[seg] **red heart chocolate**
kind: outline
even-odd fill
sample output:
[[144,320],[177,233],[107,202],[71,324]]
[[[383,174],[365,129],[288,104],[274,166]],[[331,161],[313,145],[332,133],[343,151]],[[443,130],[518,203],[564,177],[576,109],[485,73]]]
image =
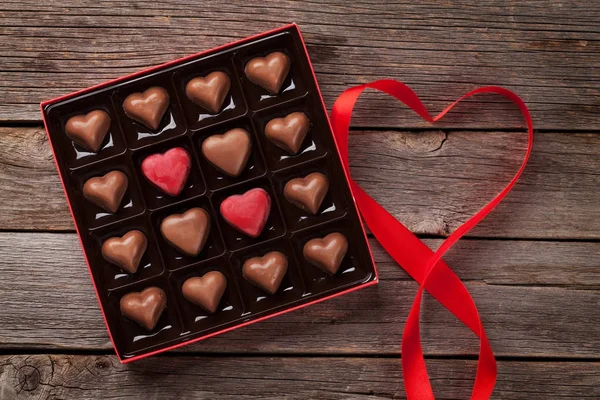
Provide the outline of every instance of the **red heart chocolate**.
[[282,118],[276,118],[269,121],[265,128],[265,134],[269,140],[270,140],[279,147],[287,151],[292,154],[296,154],[298,153],[307,134],[310,128],[310,122],[307,116],[302,112],[294,112]]
[[148,287],[142,291],[129,293],[123,296],[120,301],[120,308],[121,312],[124,316],[140,325],[150,331],[154,329],[159,319],[167,304],[167,300],[165,292],[161,289],[157,287]]
[[340,233],[335,232],[328,235],[323,238],[316,238],[308,241],[303,248],[303,255],[307,261],[331,274],[335,274],[338,270],[344,257],[348,249],[348,243],[346,237]]
[[142,172],[148,180],[164,192],[174,197],[179,195],[183,189],[189,175],[191,168],[191,159],[189,154],[184,148],[178,147],[169,150],[162,154],[154,154],[149,156],[144,159],[141,165]]
[[163,117],[169,106],[169,96],[167,91],[161,87],[152,87],[141,93],[132,93],[124,100],[123,109],[128,116],[135,121],[153,130],[158,128]]
[[71,140],[88,150],[95,153],[99,151],[106,135],[110,129],[111,121],[110,117],[104,110],[94,110],[85,115],[80,115],[72,117],[68,120],[65,126],[65,132]]
[[278,94],[289,72],[291,63],[289,57],[285,54],[281,52],[274,52],[264,57],[257,57],[250,60],[245,67],[245,73],[249,80],[255,84],[262,87],[273,95]]
[[245,261],[242,268],[243,275],[245,279],[268,292],[272,295],[276,293],[287,271],[288,263],[286,256],[280,252],[274,251],[268,253],[261,257],[254,257]]
[[227,286],[227,279],[220,271],[211,271],[200,277],[193,277],[186,280],[182,287],[182,294],[187,300],[201,307],[210,313],[214,313],[216,310]]
[[327,177],[321,173],[316,172],[310,174],[303,178],[294,178],[287,182],[284,188],[284,196],[288,201],[302,209],[314,215],[318,213],[320,206],[328,191],[329,185]]
[[209,74],[205,77],[197,77],[190,80],[186,86],[186,95],[190,100],[214,114],[219,112],[227,95],[229,92],[231,84],[229,76],[225,73],[220,71],[216,71]]
[[207,138],[202,144],[202,152],[206,159],[222,171],[231,176],[236,177],[240,175],[244,169],[250,156],[251,146],[251,141],[249,133],[243,129],[239,128],[235,128],[221,135],[213,135]]
[[143,233],[137,230],[131,230],[121,237],[114,237],[110,238],[103,243],[101,250],[102,256],[109,262],[118,266],[128,273],[133,274],[138,270],[139,264],[147,248],[147,238]]
[[227,198],[221,203],[220,208],[221,215],[229,224],[243,233],[254,238],[258,237],[261,233],[269,216],[271,207],[271,200],[268,193],[263,188],[256,188],[248,191],[242,195],[233,195]]
[[112,171],[100,177],[94,177],[87,180],[83,187],[83,196],[87,199],[98,206],[111,213],[115,213],[119,207],[128,187],[128,178],[122,171]]
[[185,254],[192,256],[196,256],[202,251],[210,230],[210,218],[208,214],[204,209],[196,207],[189,210],[181,214],[174,214],[167,217],[161,221],[160,230],[164,238],[172,245]]

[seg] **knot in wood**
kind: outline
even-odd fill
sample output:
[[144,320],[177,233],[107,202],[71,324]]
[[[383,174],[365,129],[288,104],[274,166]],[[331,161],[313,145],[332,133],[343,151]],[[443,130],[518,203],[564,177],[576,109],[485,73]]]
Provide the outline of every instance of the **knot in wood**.
[[39,369],[33,366],[26,365],[19,368],[16,373],[17,385],[18,391],[32,391],[36,389],[40,384],[41,375]]

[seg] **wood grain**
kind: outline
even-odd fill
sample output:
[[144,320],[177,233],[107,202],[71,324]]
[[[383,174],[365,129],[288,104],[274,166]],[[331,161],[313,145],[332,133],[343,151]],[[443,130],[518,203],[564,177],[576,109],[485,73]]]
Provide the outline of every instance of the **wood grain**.
[[[0,394],[3,399],[107,399],[111,398],[152,399],[248,399],[252,398],[275,399],[399,399],[405,397],[399,358],[331,358],[203,357],[162,357],[127,365],[122,365],[112,356],[33,355],[0,355]],[[498,366],[499,376],[492,399],[506,399],[521,400],[595,399],[600,396],[600,363],[562,363],[501,361]],[[440,360],[427,360],[428,368],[437,399],[467,398],[471,389],[476,361]]]
[[[498,383],[492,399],[600,399],[600,336],[598,255],[600,251],[600,191],[599,127],[600,3],[578,0],[563,2],[536,1],[434,2],[323,1],[201,2],[192,0],[120,1],[3,0],[0,6],[0,306],[0,399],[194,398],[385,399],[405,397],[399,358],[402,329],[417,287],[374,240],[370,238],[382,282],[377,286],[245,328],[154,358],[123,366],[115,359],[97,303],[40,119],[38,102],[294,21],[301,26],[328,109],[345,88],[388,76],[407,82],[434,113],[468,90],[483,85],[503,85],[519,93],[530,107],[537,130],[533,156],[521,180],[505,202],[445,257],[473,294],[499,363]],[[495,96],[482,96],[461,106],[433,128],[387,97],[369,90],[357,104],[350,147],[352,175],[367,191],[414,232],[428,236],[447,236],[502,188],[516,170],[525,148],[522,119],[514,106]],[[437,399],[468,398],[473,380],[478,346],[474,336],[429,296],[425,297],[421,319],[423,346]],[[435,238],[424,240],[434,250],[443,241]]]
[[[54,0],[44,1],[4,1],[0,9],[0,48],[4,49],[0,67],[0,89],[4,98],[0,107],[0,121],[40,121],[38,102],[148,67],[216,46],[294,21],[299,24],[305,36],[327,106],[348,86],[386,77],[396,78],[410,84],[432,110],[441,110],[450,101],[476,86],[498,84],[518,91],[531,108],[537,127],[547,129],[597,129],[599,120],[596,110],[600,104],[598,77],[600,32],[597,28],[600,5],[594,2],[574,0],[564,4],[544,1],[527,2],[494,0],[475,6],[464,0],[441,6],[438,2],[418,3],[405,1],[393,3],[328,1],[295,2],[273,0],[250,4],[242,0],[223,2],[165,1],[143,2]],[[451,127],[490,128],[522,126],[523,122],[513,107],[496,97],[485,97],[462,107],[440,125]],[[371,93],[358,107],[354,124],[366,127],[425,127],[429,125],[411,115],[391,100]]]
[[[504,186],[516,171],[524,152],[526,134],[519,132],[431,132],[359,131],[352,135],[350,141],[350,156],[353,176],[371,195],[415,233],[446,236],[480,208]],[[545,133],[537,133],[530,163],[515,189],[491,215],[472,231],[471,235],[478,237],[579,239],[600,239],[600,218],[589,218],[596,213],[600,198],[600,159],[596,156],[600,143],[600,136],[592,133]],[[0,215],[0,228],[14,230],[74,230],[44,131],[39,128],[0,128]]]
[[49,230],[74,229],[67,203],[53,159],[52,153],[44,130],[39,128],[14,129],[16,128],[0,128],[0,187],[2,207],[0,207],[0,229],[16,229]]
[[[581,243],[570,247],[566,243],[468,240],[461,243],[446,259],[467,282],[478,306],[495,352],[498,356],[597,357],[600,345],[596,339],[600,333],[600,318],[596,310],[600,302],[600,291],[594,290],[600,284],[594,255],[600,250],[600,243]],[[75,234],[29,233],[0,233],[0,302],[3,306],[0,315],[0,349],[71,349],[105,351],[111,348]],[[403,325],[418,287],[372,242],[382,281],[379,285],[183,348],[181,352],[328,354],[398,354]],[[478,347],[474,336],[431,298],[427,297],[423,306],[422,325],[424,349],[428,355],[476,355]],[[430,246],[436,248],[441,240],[427,240]]]

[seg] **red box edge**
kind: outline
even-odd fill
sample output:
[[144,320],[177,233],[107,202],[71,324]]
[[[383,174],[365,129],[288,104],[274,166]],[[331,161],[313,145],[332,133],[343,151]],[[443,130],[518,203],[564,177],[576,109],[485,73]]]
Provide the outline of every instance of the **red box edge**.
[[[367,236],[364,224],[359,211],[354,194],[351,189],[348,173],[344,170],[344,176],[350,190],[353,203],[359,217],[359,221],[374,269],[375,279],[346,290],[287,309],[230,327],[167,347],[129,358],[122,359],[117,349],[105,313],[81,237],[66,189],[63,176],[59,167],[54,147],[50,139],[44,108],[48,105],[88,92],[130,79],[181,62],[200,56],[209,52],[213,52],[278,33],[290,28],[296,29],[298,33],[314,79],[322,106],[325,111],[327,121],[332,133],[333,130],[327,110],[304,39],[298,26],[295,22],[280,27],[219,46],[197,53],[183,57],[117,78],[48,100],[42,101],[40,105],[43,123],[53,156],[54,162],[60,178],[61,184],[82,250],[105,325],[116,356],[121,364],[125,364],[182,347],[237,329],[259,322],[350,293],[360,289],[378,284],[379,280],[377,268]],[[339,160],[340,152],[338,142],[333,134],[333,139]]]
[[295,26],[299,33],[299,30],[296,23],[292,23],[277,28],[231,42],[206,50],[179,58],[141,70],[113,79],[70,93],[49,100],[41,101],[42,112],[45,106],[88,92],[105,87],[109,85],[119,83],[156,70],[173,65],[177,63],[186,61],[210,52],[221,50],[226,48],[241,44],[245,42],[258,39],[262,37],[277,33]]

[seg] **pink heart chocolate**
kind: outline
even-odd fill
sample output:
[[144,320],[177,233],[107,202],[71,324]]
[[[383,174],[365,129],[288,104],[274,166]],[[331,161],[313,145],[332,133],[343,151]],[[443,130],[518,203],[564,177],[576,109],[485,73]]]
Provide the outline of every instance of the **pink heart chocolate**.
[[189,153],[181,147],[177,147],[169,150],[162,154],[159,153],[148,156],[143,161],[141,167],[143,173],[147,179],[161,190],[173,197],[177,196],[181,193],[189,175],[191,167],[191,159]]
[[271,205],[271,200],[267,192],[261,188],[254,188],[241,195],[233,195],[225,199],[220,206],[220,211],[224,219],[232,226],[248,236],[255,238],[260,235],[265,225],[270,213]]

